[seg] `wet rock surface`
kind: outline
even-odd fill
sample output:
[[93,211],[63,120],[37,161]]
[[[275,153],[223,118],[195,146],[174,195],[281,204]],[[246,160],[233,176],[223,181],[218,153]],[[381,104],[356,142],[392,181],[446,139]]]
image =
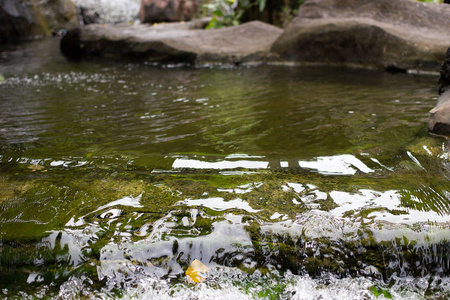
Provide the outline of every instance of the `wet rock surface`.
[[91,25],[79,28],[68,33],[61,41],[61,49],[64,55],[70,58],[92,57],[127,58],[137,58],[152,61],[198,63],[217,62],[239,64],[245,62],[264,61],[272,43],[281,35],[282,30],[274,26],[257,21],[246,23],[240,26],[214,30],[208,30],[198,29],[204,26],[206,21],[195,21],[193,22],[160,24],[151,26],[146,24],[138,25],[123,24],[111,26]]
[[386,0],[377,1],[361,0],[313,0],[305,2],[300,8],[298,15],[288,26],[283,34],[275,43],[272,48],[276,60],[281,60],[297,62],[316,62],[338,64],[358,64],[391,70],[405,71],[409,69],[430,70],[437,71],[444,58],[445,51],[450,43],[450,35],[446,29],[450,26],[450,7],[443,4],[427,4],[409,0],[390,1]]
[[450,68],[450,47],[446,53],[446,58],[442,66],[440,74],[441,74],[439,82],[439,98],[436,107],[430,111],[430,115],[428,128],[430,132],[437,134],[442,134],[446,135],[450,134]]

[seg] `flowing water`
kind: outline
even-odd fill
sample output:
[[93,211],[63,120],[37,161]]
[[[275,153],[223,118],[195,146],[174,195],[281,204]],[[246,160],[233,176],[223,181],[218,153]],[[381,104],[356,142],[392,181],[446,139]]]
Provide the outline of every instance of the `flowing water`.
[[73,0],[74,3],[79,11],[82,8],[85,13],[89,15],[96,16],[99,23],[114,23],[133,22],[137,21],[141,2],[140,0]]
[[[0,83],[0,295],[4,298],[106,299],[110,298],[185,299],[425,299],[450,298],[450,222],[450,158],[447,139],[427,134],[427,114],[436,102],[437,77],[393,74],[369,70],[315,67],[259,66],[248,67],[159,65],[146,63],[68,62],[59,54],[57,38],[23,44],[3,46],[0,50],[0,72],[6,79]],[[210,271],[204,283],[192,284],[186,279],[185,270],[195,258],[209,267]]]

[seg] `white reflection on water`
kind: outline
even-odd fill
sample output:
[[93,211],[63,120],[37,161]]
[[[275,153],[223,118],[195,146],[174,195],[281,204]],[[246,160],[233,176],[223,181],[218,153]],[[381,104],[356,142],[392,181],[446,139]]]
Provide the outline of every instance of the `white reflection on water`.
[[251,183],[239,186],[233,189],[234,188],[226,189],[216,189],[220,192],[224,192],[240,194],[245,194],[250,192],[256,188],[258,188],[264,184],[265,183],[259,182],[257,183]]
[[143,207],[140,203],[141,199],[143,194],[142,193],[136,197],[131,196],[127,196],[117,200],[111,202],[105,205],[101,206],[96,210],[94,212],[102,210],[106,208],[118,205],[134,207],[138,208],[142,208]]
[[[121,206],[126,206],[138,208],[142,208],[143,207],[140,203],[143,194],[142,193],[136,197],[133,197],[132,195],[121,198],[99,207],[95,210],[88,214],[77,218],[73,217],[64,225],[69,226],[80,226],[85,224],[84,218],[89,215],[105,209],[111,207],[120,205]],[[101,218],[114,218],[120,215],[121,210],[117,209],[112,209],[105,212],[100,215]]]
[[[446,215],[441,215],[434,211],[421,211],[404,207],[401,203],[401,194],[397,190],[392,190],[381,192],[366,189],[362,189],[357,193],[351,193],[339,191],[334,191],[330,192],[330,196],[338,206],[338,207],[330,211],[334,216],[343,218],[346,212],[359,212],[364,209],[377,208],[382,210],[373,211],[367,215],[367,219],[371,219],[379,221],[383,221],[395,224],[407,224],[411,225],[415,223],[432,221],[433,222],[447,222],[450,216]],[[394,215],[391,211],[396,211]]]
[[177,169],[181,168],[192,169],[234,169],[238,168],[253,169],[264,169],[268,168],[269,164],[268,162],[262,161],[243,160],[237,161],[229,161],[225,160],[216,162],[209,162],[191,159],[178,158],[173,162],[172,168]]
[[214,210],[221,211],[229,209],[239,209],[244,210],[248,212],[255,213],[262,210],[257,210],[252,208],[247,202],[239,198],[233,200],[227,201],[220,197],[214,197],[212,198],[202,199],[198,199],[194,200],[188,199],[181,202],[178,204],[184,204],[188,206],[202,206],[207,207]]
[[332,156],[318,157],[316,161],[299,161],[299,165],[304,168],[318,170],[316,171],[322,174],[335,175],[354,175],[358,170],[364,173],[370,173],[374,171],[368,167],[361,161],[354,156],[346,154],[348,155],[340,155]]
[[[354,175],[359,171],[365,173],[375,172],[355,156],[346,154],[347,155],[342,155],[318,157],[315,161],[298,161],[298,165],[303,168],[314,170],[321,174],[330,175]],[[204,161],[196,159],[184,158],[176,158],[172,165],[172,169],[213,169],[217,170],[242,168],[249,169],[266,169],[271,168],[270,161],[252,160],[226,160],[232,158],[243,158],[244,156],[240,155],[235,156],[227,156],[224,160],[213,162]],[[279,161],[279,167],[289,167],[289,162],[285,161]],[[247,159],[251,157],[245,156]]]
[[161,277],[165,275],[176,276],[183,274],[183,268],[179,263],[198,259],[210,268],[217,266],[216,262],[226,257],[247,264],[249,268],[255,264],[246,257],[255,251],[249,234],[244,227],[248,224],[242,221],[242,216],[231,214],[222,215],[223,219],[215,221],[212,225],[210,234],[192,236],[183,234],[177,229],[178,222],[169,222],[173,217],[170,213],[156,222],[152,231],[146,239],[133,243],[109,244],[102,248],[100,260],[101,265],[98,269],[99,279],[107,278],[116,282],[121,280],[121,276],[133,276],[144,279],[150,277]]

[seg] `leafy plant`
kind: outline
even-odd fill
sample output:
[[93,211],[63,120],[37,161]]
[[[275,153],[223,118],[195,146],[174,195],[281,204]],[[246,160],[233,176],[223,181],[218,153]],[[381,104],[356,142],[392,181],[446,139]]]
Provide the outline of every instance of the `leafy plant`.
[[371,291],[375,297],[385,296],[383,297],[387,299],[392,299],[392,295],[386,290],[382,288],[378,287],[374,285],[369,288],[369,291]]
[[277,26],[284,26],[295,16],[299,8],[306,0],[269,0],[246,0],[211,0],[213,2],[202,6],[212,13],[213,17],[207,27],[207,29],[238,25],[242,22],[256,20],[268,22]]
[[235,26],[240,24],[240,19],[245,11],[252,6],[257,5],[262,12],[266,6],[266,0],[257,0],[253,2],[249,0],[214,0],[216,2],[204,5],[204,7],[212,12],[213,16],[206,29],[219,28],[230,26]]

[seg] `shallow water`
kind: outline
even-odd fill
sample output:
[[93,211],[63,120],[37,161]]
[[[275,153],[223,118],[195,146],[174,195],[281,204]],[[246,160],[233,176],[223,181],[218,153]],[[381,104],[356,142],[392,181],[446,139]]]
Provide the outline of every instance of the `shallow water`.
[[[402,299],[445,298],[450,297],[449,222],[450,205],[448,144],[447,139],[429,136],[426,130],[428,111],[435,105],[437,78],[431,76],[395,75],[369,70],[316,67],[255,66],[249,67],[158,65],[147,63],[68,62],[59,54],[57,38],[0,47],[0,73],[7,79],[0,84],[0,288],[4,297],[13,298],[165,298],[204,299],[208,298],[321,299],[355,299],[388,298]],[[207,281],[196,285],[189,283],[183,273],[193,259],[199,259],[210,268]]]

